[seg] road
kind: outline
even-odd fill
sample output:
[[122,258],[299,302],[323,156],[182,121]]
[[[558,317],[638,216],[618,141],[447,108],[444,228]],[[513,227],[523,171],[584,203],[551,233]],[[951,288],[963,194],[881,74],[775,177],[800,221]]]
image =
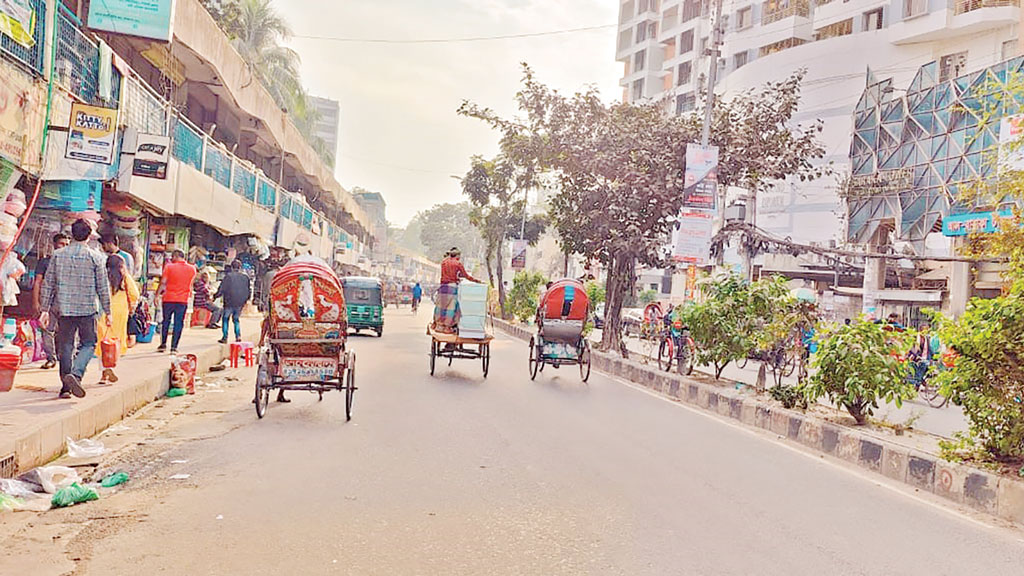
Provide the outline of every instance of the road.
[[[389,311],[384,338],[353,338],[359,383],[354,420],[345,424],[342,396],[295,395],[291,405],[271,404],[267,418],[258,422],[249,402],[251,370],[227,393],[197,397],[195,409],[171,418],[170,427],[143,444],[160,448],[133,464],[133,482],[116,495],[67,510],[47,512],[32,530],[43,530],[45,520],[78,530],[64,538],[63,550],[79,575],[138,574],[264,574],[709,575],[1019,575],[1024,561],[1024,534],[946,509],[932,501],[792,447],[771,437],[674,404],[596,373],[585,386],[572,368],[546,372],[533,383],[527,377],[525,344],[502,337],[494,343],[490,378],[483,380],[478,362],[460,361],[428,377],[424,327],[430,312]],[[48,535],[38,545],[55,554]],[[186,480],[169,480],[172,473],[191,474]],[[22,540],[8,540],[13,548],[30,545]]]

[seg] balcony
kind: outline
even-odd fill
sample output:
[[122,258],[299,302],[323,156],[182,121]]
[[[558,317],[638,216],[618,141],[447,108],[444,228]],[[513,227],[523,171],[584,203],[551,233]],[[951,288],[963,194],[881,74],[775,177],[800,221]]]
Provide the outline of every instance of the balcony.
[[809,18],[810,12],[809,2],[806,0],[769,0],[768,2],[764,2],[762,8],[762,25],[766,26],[772,23],[791,17],[796,17]]
[[954,15],[959,15],[987,8],[1012,7],[1019,7],[1019,0],[955,0],[953,7],[954,9]]

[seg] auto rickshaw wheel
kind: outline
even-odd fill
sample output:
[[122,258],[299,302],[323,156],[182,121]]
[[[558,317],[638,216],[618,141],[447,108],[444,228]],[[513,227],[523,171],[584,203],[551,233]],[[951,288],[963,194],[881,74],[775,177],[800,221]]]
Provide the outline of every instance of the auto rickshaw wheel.
[[376,333],[378,338],[382,337],[383,329],[383,327],[380,327],[375,329]]

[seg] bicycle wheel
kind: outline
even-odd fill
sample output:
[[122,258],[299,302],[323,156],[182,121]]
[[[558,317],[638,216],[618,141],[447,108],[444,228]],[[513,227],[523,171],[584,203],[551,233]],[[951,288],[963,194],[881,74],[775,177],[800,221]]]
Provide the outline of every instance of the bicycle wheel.
[[658,365],[659,369],[667,372],[671,370],[671,365],[674,352],[672,344],[670,339],[667,338],[662,340],[659,346],[658,357]]
[[783,356],[782,361],[781,372],[784,377],[791,377],[794,373],[796,369],[798,360],[794,356],[795,352],[791,353],[787,353]]
[[745,368],[747,364],[749,359],[745,356],[741,359],[735,362],[736,366],[740,369],[744,369]]
[[949,399],[941,394],[938,387],[927,383],[922,383],[918,390],[918,396],[929,405],[935,408],[940,408],[945,406],[949,401]]
[[694,342],[691,338],[688,338],[686,342],[686,346],[688,350],[687,359],[687,364],[685,374],[688,375],[692,375],[695,367],[696,357],[696,346]]

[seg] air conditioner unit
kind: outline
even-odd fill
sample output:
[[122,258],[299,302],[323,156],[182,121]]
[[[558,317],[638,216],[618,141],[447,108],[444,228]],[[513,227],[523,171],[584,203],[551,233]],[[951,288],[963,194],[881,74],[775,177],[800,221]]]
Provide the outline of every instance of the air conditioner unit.
[[726,207],[724,214],[727,222],[738,221],[746,221],[746,206],[742,204],[734,204]]

